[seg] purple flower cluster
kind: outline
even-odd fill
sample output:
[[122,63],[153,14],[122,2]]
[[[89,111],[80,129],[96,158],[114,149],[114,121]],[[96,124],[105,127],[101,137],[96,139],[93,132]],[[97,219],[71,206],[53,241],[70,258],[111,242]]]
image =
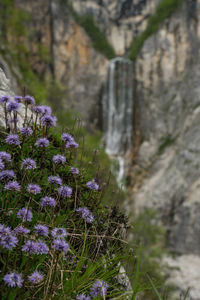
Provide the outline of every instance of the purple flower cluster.
[[19,137],[18,135],[14,134],[9,134],[6,139],[6,143],[10,145],[19,145],[20,144]]
[[58,193],[62,198],[71,197],[72,193],[72,188],[71,188],[68,186],[62,186],[58,189]]
[[6,284],[10,287],[17,287],[21,288],[24,280],[22,279],[22,275],[18,273],[14,272],[8,274],[6,274],[3,279]]
[[41,282],[42,281],[44,277],[43,274],[37,271],[35,271],[30,275],[28,277],[29,281],[33,284],[37,284]]
[[39,225],[35,225],[34,227],[36,234],[36,235],[45,236],[45,238],[48,234],[48,227],[44,225],[40,224]]
[[74,167],[70,167],[71,173],[75,175],[78,175],[79,173],[79,169]]
[[85,221],[85,222],[90,224],[94,221],[94,217],[92,213],[86,208],[80,208],[76,209],[77,212],[81,212],[82,216],[82,217]]
[[27,187],[27,192],[35,195],[40,193],[41,191],[41,187],[39,185],[35,184],[29,184]]
[[17,103],[21,103],[23,98],[22,96],[17,95],[14,97],[14,101],[19,102]]
[[21,189],[21,188],[20,184],[16,181],[10,181],[12,182],[8,182],[5,186],[4,189],[11,191],[20,191]]
[[30,240],[28,240],[22,247],[22,251],[27,253],[28,254],[34,254],[38,255],[43,254],[48,254],[49,250],[48,245],[47,247],[46,243],[41,240],[36,241]]
[[60,177],[56,176],[49,176],[48,178],[48,182],[52,184],[58,185],[62,185],[62,179]]
[[52,114],[52,110],[51,107],[47,106],[42,106],[43,112],[43,114],[50,115]]
[[35,104],[35,100],[34,97],[28,95],[24,97],[24,103],[28,105],[34,105]]
[[107,294],[107,290],[109,286],[107,283],[101,280],[97,280],[93,285],[91,289],[91,292],[90,293],[92,297],[105,296]]
[[14,171],[12,170],[4,170],[0,172],[0,180],[4,181],[9,180],[10,180],[16,177]]
[[42,116],[47,115],[51,115],[52,111],[50,107],[49,106],[37,105],[33,107],[33,111],[37,114],[41,115]]
[[6,108],[6,110],[9,112],[13,112],[11,111],[15,112],[19,110],[18,109],[20,108],[20,103],[17,102],[13,100],[12,100],[8,102]]
[[32,135],[33,131],[30,127],[24,127],[20,129],[21,134],[24,136],[28,136]]
[[62,251],[63,253],[67,253],[68,249],[69,251],[69,246],[67,242],[65,240],[61,239],[55,239],[53,242],[53,248],[58,251]]
[[71,135],[67,133],[63,133],[61,137],[63,142],[67,143],[65,145],[66,148],[76,148],[78,147],[78,143],[76,143],[72,135]]
[[53,163],[57,164],[61,164],[64,165],[66,161],[66,157],[62,155],[58,154],[59,155],[55,155],[53,158]]
[[0,154],[0,159],[4,162],[10,162],[11,160],[11,155],[8,153],[4,151],[1,151]]
[[33,159],[29,158],[25,158],[27,159],[23,159],[21,166],[21,169],[31,170],[36,168],[36,163]]
[[49,140],[46,138],[41,138],[37,140],[35,145],[38,147],[42,147],[42,148],[50,146],[49,145]]
[[6,95],[5,96],[1,96],[0,99],[0,103],[3,104],[7,103],[10,99],[10,97]]
[[5,166],[4,162],[0,159],[0,170],[2,170],[6,167]]
[[17,214],[17,217],[21,219],[22,219],[23,222],[29,221],[29,223],[32,219],[33,215],[31,210],[26,208],[23,208],[19,210]]
[[29,229],[24,227],[25,226],[19,225],[21,226],[16,227],[13,232],[15,233],[13,234],[20,235],[26,235],[30,233],[30,230]]
[[48,127],[48,128],[52,127],[56,127],[57,118],[54,116],[48,115],[44,115],[41,119],[41,121],[42,125]]
[[93,180],[86,183],[86,185],[89,189],[94,190],[99,190],[99,186],[94,179]]
[[6,225],[0,224],[0,245],[4,248],[8,250],[13,250],[11,249],[15,248],[18,243],[18,241],[17,237],[13,234],[12,233],[10,227],[8,227],[4,226]]
[[58,238],[62,239],[66,237],[67,235],[66,229],[64,228],[55,228],[51,231],[51,235],[55,238],[58,239]]
[[40,204],[40,206],[45,207],[49,207],[47,206],[51,207],[55,207],[56,203],[55,199],[51,197],[46,196],[42,198]]
[[38,105],[33,107],[33,111],[37,114],[43,114],[44,112],[43,106],[40,106]]

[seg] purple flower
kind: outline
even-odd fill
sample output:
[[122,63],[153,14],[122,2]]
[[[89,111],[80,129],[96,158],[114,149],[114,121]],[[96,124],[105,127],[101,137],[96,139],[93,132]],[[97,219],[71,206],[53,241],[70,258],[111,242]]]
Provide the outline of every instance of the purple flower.
[[19,102],[17,103],[21,103],[23,98],[22,96],[17,95],[14,97],[14,101]]
[[1,96],[0,99],[0,103],[7,103],[10,99],[10,97],[6,95],[5,96]]
[[29,281],[34,284],[38,284],[39,283],[43,280],[44,276],[42,275],[43,274],[37,271],[35,271],[30,275],[28,277]]
[[17,217],[21,219],[22,219],[23,222],[27,221],[31,221],[33,216],[32,213],[32,211],[26,208],[23,208],[19,210],[17,214]]
[[80,294],[76,296],[76,300],[91,300],[90,296],[85,296],[84,294]]
[[44,225],[40,224],[39,225],[35,225],[34,227],[36,234],[37,235],[41,235],[46,237],[48,234],[48,227]]
[[6,108],[7,111],[10,112],[14,111],[15,113],[20,107],[20,103],[17,102],[13,100],[12,100],[8,102]]
[[42,106],[43,108],[43,113],[47,115],[51,115],[52,111],[51,107],[47,106]]
[[47,197],[44,197],[41,199],[40,206],[45,206],[43,207],[47,206],[51,206],[50,207],[52,206],[55,207],[56,203],[55,199],[51,197],[45,196]]
[[49,251],[49,249],[45,242],[44,242],[40,240],[36,241],[28,240],[22,247],[22,251],[25,252],[27,252],[27,254],[38,254],[36,255],[43,254],[47,254]]
[[11,228],[10,227],[6,227],[4,224],[0,224],[0,238],[2,238],[7,235],[11,234]]
[[68,186],[61,186],[60,188],[59,186],[58,193],[62,198],[71,197],[72,193],[72,188],[71,188]]
[[48,178],[48,182],[52,184],[62,185],[62,179],[60,177],[56,176],[49,176]]
[[11,191],[20,191],[21,189],[21,187],[17,181],[11,181],[7,183],[4,187],[4,189]]
[[36,163],[33,159],[29,158],[25,158],[27,159],[23,159],[21,166],[21,169],[32,170],[30,169],[35,169],[36,167]]
[[79,174],[79,169],[74,167],[70,167],[70,169],[73,175],[74,174],[75,175]]
[[54,116],[48,115],[44,115],[41,119],[41,121],[42,125],[48,127],[48,128],[52,127],[56,127],[57,118]]
[[18,240],[15,235],[11,234],[3,234],[0,239],[0,245],[4,248],[9,249],[7,250],[12,250],[12,248],[15,248],[18,243]]
[[25,104],[30,105],[28,104],[34,105],[35,104],[35,100],[34,97],[28,95],[24,97],[24,100]]
[[49,250],[48,245],[47,247],[46,243],[41,240],[38,240],[37,245],[37,254],[48,254]]
[[6,143],[8,143],[10,145],[19,145],[20,144],[19,137],[19,136],[15,134],[11,134],[9,135],[8,135],[6,139]]
[[48,147],[49,145],[49,140],[46,138],[41,138],[37,140],[35,145],[38,147]]
[[69,251],[69,246],[67,242],[61,239],[55,239],[53,242],[53,248],[58,251],[63,251],[61,252],[67,253],[68,249]]
[[27,252],[29,254],[36,254],[37,252],[37,242],[31,240],[27,240],[25,244],[22,246],[22,250],[23,252]]
[[99,185],[95,182],[94,178],[93,180],[86,183],[86,185],[89,189],[94,190],[99,190]]
[[35,106],[34,105],[33,110],[36,114],[43,114],[44,113],[44,109],[43,106]]
[[20,129],[21,134],[24,136],[28,136],[32,135],[33,131],[30,127],[24,127]]
[[67,236],[67,233],[65,228],[54,228],[51,232],[51,234],[53,237],[58,239],[59,238],[63,238]]
[[0,154],[0,159],[4,162],[10,162],[11,160],[11,155],[8,153],[4,151],[1,151]]
[[22,276],[22,275],[18,273],[12,272],[13,273],[6,274],[3,279],[6,284],[10,287],[17,287],[21,288],[22,286],[23,281]]
[[22,235],[26,235],[30,233],[30,230],[29,229],[24,227],[24,226],[21,225],[17,227],[13,230],[14,234],[19,235],[17,234]]
[[0,180],[8,180],[12,179],[16,177],[13,170],[4,170],[0,172]]
[[64,165],[66,161],[66,157],[62,155],[58,154],[58,155],[53,156],[53,163],[58,164],[63,164]]
[[92,297],[105,296],[107,293],[107,289],[109,286],[107,283],[101,280],[97,280],[93,285],[91,289],[91,292],[90,293]]
[[76,209],[77,212],[81,212],[82,214],[82,218],[87,222],[85,223],[89,223],[89,224],[93,222],[94,221],[94,217],[92,213],[86,208],[80,208]]
[[63,133],[61,137],[62,141],[66,142],[70,142],[74,141],[74,138],[72,137],[73,136],[67,133]]
[[78,148],[79,144],[74,141],[70,141],[72,142],[67,142],[65,146],[67,148]]
[[2,170],[6,167],[5,166],[2,160],[0,158],[0,170]]
[[41,191],[41,187],[39,185],[35,184],[29,184],[27,187],[27,192],[35,195],[40,193]]

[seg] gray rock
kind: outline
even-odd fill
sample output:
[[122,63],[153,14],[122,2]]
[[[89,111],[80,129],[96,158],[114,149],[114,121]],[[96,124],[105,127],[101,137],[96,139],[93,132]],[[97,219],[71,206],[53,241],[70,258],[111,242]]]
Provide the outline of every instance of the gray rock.
[[[189,257],[194,256],[199,260],[200,252],[200,136],[200,50],[200,2],[187,0],[175,14],[161,25],[159,31],[146,41],[136,62],[136,73],[138,108],[138,119],[140,123],[140,137],[143,142],[138,152],[137,164],[146,171],[145,176],[141,182],[138,189],[130,188],[129,210],[140,212],[148,208],[156,210],[158,221],[164,225],[167,231],[168,246],[171,251],[182,256],[177,259],[182,271],[185,267],[187,285],[191,287],[191,297],[196,300],[200,299],[199,282],[191,275],[187,274],[188,269],[196,271],[197,262]],[[180,282],[181,289],[185,288],[185,283],[181,279],[182,273],[177,273],[177,277]],[[135,166],[129,168],[130,175]]]
[[160,0],[109,0],[96,1],[88,0],[84,1],[80,0],[72,0],[71,3],[76,12],[81,15],[88,14],[92,14],[98,22],[102,30],[106,35],[108,39],[114,48],[117,55],[122,55],[126,53],[132,42],[133,38],[143,31],[146,27],[149,16],[153,14]]

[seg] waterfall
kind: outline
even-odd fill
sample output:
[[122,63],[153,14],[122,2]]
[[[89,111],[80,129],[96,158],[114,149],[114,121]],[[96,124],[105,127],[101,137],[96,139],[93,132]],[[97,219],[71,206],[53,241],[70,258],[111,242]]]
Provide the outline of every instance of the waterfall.
[[103,111],[103,127],[105,143],[105,147],[106,151],[110,156],[118,159],[119,165],[118,176],[120,181],[123,177],[124,169],[124,164],[123,157],[131,147],[133,143],[133,65],[131,61],[127,59],[121,57],[117,57],[109,62],[107,73],[107,79],[103,101],[102,105]]

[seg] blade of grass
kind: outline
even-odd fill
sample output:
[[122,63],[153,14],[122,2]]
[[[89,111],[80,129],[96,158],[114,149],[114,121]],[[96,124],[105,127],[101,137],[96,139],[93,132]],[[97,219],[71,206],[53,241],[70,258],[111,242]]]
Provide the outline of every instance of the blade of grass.
[[136,298],[136,297],[138,290],[139,282],[140,270],[141,254],[141,246],[138,251],[138,255],[136,269],[135,279],[134,281],[133,294],[131,300],[135,300]]
[[187,300],[186,299],[189,294],[190,288],[188,288],[185,295],[183,300]]
[[148,274],[146,274],[147,277],[156,295],[156,297],[157,295],[159,300],[163,300],[160,294],[155,286],[153,282]]

